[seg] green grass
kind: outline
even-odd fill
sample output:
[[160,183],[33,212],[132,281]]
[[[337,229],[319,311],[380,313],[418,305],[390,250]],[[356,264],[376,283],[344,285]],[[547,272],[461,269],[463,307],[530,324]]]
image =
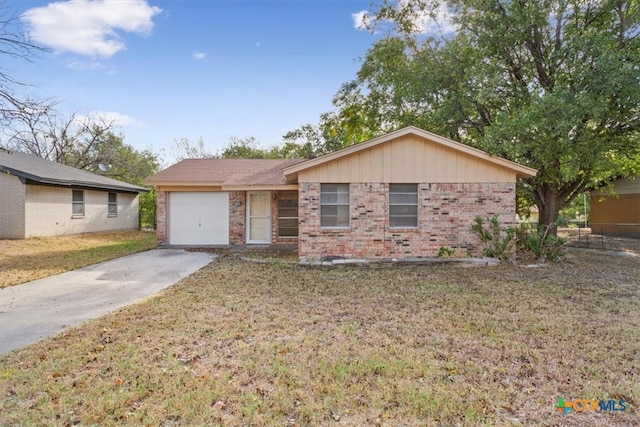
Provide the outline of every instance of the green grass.
[[[224,257],[144,303],[134,305],[0,358],[0,424],[51,425],[394,425],[638,425],[640,396],[640,268],[636,259],[576,252],[563,262],[542,268],[426,266],[392,266],[388,268],[303,268],[280,263],[260,264]],[[630,406],[624,413],[574,413],[564,416],[553,408],[558,399],[625,399]]]
[[0,240],[0,288],[14,285],[65,272],[89,265],[154,248],[156,244],[155,232],[125,231],[36,238],[17,240]]

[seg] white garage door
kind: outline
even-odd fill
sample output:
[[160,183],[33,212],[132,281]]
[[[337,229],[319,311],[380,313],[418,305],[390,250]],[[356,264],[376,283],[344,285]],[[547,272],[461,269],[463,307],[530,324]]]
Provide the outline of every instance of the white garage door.
[[216,192],[170,192],[169,197],[169,242],[173,245],[225,245],[229,243],[229,198],[228,193]]

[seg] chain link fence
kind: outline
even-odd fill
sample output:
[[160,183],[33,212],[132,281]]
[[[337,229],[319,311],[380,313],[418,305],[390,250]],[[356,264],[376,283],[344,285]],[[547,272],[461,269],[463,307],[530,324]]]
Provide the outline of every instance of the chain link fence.
[[[607,224],[606,230],[596,226],[592,228],[586,228],[582,227],[574,228],[564,228],[558,230],[558,235],[566,239],[569,246],[573,246],[596,249],[639,252],[640,254],[640,227],[636,224]],[[637,233],[638,237],[628,236],[632,233]]]

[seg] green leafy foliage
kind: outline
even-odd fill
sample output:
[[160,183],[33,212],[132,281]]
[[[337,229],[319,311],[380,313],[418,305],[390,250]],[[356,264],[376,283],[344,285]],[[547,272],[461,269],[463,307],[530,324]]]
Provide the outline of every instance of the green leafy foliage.
[[[540,225],[552,225],[551,234],[555,234],[554,225],[560,211],[579,195],[602,184],[640,170],[640,30],[640,6],[636,0],[605,0],[586,3],[580,0],[553,0],[533,2],[517,2],[505,0],[409,0],[405,1],[385,1],[372,15],[372,32],[387,32],[367,52],[355,79],[343,85],[334,98],[335,112],[322,115],[318,129],[330,148],[350,145],[407,125],[414,125],[537,169],[537,177],[522,181],[518,186],[518,210],[522,213],[533,204],[538,205]],[[424,31],[421,20],[438,16],[449,18],[441,22],[442,33]],[[439,14],[445,7],[449,15]]]
[[517,231],[518,251],[523,257],[534,256],[539,262],[543,262],[547,260],[553,261],[557,261],[565,255],[565,249],[566,241],[551,233],[551,226],[539,226],[536,228],[532,228],[525,226],[520,226]]
[[484,245],[483,254],[485,256],[497,258],[504,261],[513,261],[516,250],[516,229],[513,227],[504,227],[500,224],[498,215],[495,215],[490,218],[486,218],[486,222],[482,217],[476,216],[472,224],[471,228],[480,238]]
[[440,258],[446,258],[453,257],[455,254],[455,250],[452,249],[444,246],[439,247],[438,255],[436,255]]
[[[95,161],[89,164],[86,168],[92,172],[136,185],[145,186],[144,180],[158,171],[160,167],[158,157],[150,149],[138,150],[124,142],[124,136],[107,132],[104,137],[103,141],[95,146]],[[155,215],[156,207],[156,192],[155,187],[146,193],[139,193],[139,204],[140,226],[144,228],[155,228],[156,219]],[[101,164],[107,165],[107,170],[103,171],[97,166]]]

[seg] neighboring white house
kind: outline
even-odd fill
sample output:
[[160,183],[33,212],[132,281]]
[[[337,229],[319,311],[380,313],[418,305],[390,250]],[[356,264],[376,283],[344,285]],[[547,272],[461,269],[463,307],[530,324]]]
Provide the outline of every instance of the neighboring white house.
[[139,228],[139,193],[149,191],[143,187],[137,186],[50,161],[28,154],[0,149],[0,238],[17,239],[30,237],[72,234],[90,232],[135,229]]

